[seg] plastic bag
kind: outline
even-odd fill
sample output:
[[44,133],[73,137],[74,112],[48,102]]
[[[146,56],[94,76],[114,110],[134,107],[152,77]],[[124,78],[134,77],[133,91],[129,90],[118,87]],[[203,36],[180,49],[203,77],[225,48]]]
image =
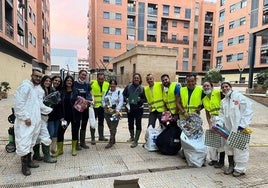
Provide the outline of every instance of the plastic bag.
[[50,107],[54,108],[53,107],[61,101],[61,96],[59,91],[54,91],[56,92],[53,92],[46,96],[43,100],[43,102],[46,106]]
[[216,133],[218,134],[225,139],[227,139],[230,133],[229,130],[224,127],[223,127],[218,124],[217,124],[213,126],[212,125],[212,130]]
[[92,106],[90,106],[89,109],[89,119],[90,127],[93,129],[97,128],[96,127],[96,122],[94,110]]
[[80,96],[78,96],[76,101],[73,107],[77,110],[77,111],[82,112],[87,108],[87,100]]
[[144,148],[148,150],[149,151],[157,151],[158,149],[156,145],[156,140],[158,136],[162,131],[163,130],[159,127],[160,128],[153,128],[150,124],[146,131],[145,138],[146,142],[144,146]]

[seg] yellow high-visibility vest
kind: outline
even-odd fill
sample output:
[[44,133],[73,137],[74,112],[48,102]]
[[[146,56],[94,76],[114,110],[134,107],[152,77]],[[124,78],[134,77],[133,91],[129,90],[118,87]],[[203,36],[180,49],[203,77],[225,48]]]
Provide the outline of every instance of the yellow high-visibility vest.
[[151,107],[152,108],[152,112],[157,110],[159,112],[163,112],[165,111],[165,107],[163,99],[162,90],[162,86],[160,82],[154,82],[154,84],[152,88],[148,87],[150,86],[145,86],[144,89],[146,98],[148,103]]
[[202,103],[201,96],[202,98],[202,88],[198,86],[196,86],[193,91],[190,98],[189,105],[188,102],[188,89],[187,87],[183,87],[180,89],[180,93],[181,101],[183,107],[186,112],[190,114],[195,112]]
[[202,100],[204,107],[208,112],[209,110],[210,115],[218,115],[220,110],[221,98],[221,94],[219,90],[212,90],[211,97],[205,96]]
[[168,109],[169,110],[170,110],[172,114],[177,114],[176,99],[175,93],[173,92],[175,92],[175,88],[177,84],[178,83],[171,83],[169,87],[167,92],[166,93],[163,89],[163,99],[165,104]]
[[104,81],[102,87],[102,92],[101,89],[99,85],[97,80],[93,80],[92,85],[91,83],[92,90],[92,94],[94,97],[94,108],[98,108],[98,107],[102,106],[102,97],[109,89],[109,83],[106,81]]

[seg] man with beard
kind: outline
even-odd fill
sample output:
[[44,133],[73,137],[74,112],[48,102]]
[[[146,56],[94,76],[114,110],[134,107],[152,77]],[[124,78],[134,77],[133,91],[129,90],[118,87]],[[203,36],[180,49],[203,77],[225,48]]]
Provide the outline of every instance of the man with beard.
[[[41,126],[41,114],[48,115],[52,110],[51,108],[44,105],[42,99],[39,97],[40,83],[42,76],[42,72],[38,69],[33,69],[32,71],[31,80],[26,80],[19,86],[14,95],[15,99],[14,108],[16,118],[14,125],[15,136],[16,148],[16,153],[21,157],[22,169],[22,173],[26,176],[30,175],[31,173],[29,168],[36,168],[40,166],[37,164],[33,163],[32,159],[31,154],[33,147],[36,143],[37,138],[40,132]],[[51,143],[50,139],[50,143],[46,143],[49,145]]]

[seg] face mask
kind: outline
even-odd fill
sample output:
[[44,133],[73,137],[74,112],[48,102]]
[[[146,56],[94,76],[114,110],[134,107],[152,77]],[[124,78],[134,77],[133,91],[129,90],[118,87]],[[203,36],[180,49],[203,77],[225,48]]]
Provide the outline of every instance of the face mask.
[[211,90],[206,90],[205,89],[204,94],[209,95],[211,92]]
[[224,93],[225,97],[229,97],[231,95],[232,91],[231,89],[230,91],[229,91],[226,93]]

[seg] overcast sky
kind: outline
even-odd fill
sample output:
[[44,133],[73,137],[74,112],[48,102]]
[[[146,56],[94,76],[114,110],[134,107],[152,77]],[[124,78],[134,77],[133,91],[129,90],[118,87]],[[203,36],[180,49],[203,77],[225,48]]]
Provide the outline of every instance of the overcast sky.
[[87,18],[88,4],[88,0],[50,0],[50,20],[51,42],[51,47],[53,48],[70,49],[77,50],[78,54],[78,57],[85,58],[87,57]]

